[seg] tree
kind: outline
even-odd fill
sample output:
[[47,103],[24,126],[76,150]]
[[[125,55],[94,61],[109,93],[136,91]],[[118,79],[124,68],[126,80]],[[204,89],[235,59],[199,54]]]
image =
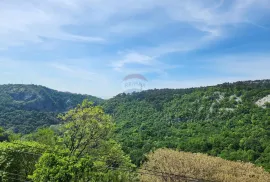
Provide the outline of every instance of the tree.
[[142,182],[147,182],[151,181],[160,182],[189,181],[205,181],[228,182],[243,182],[241,181],[250,182],[263,182],[270,181],[270,174],[265,171],[260,167],[255,167],[252,163],[235,162],[229,161],[219,158],[215,157],[211,157],[204,154],[195,154],[183,152],[180,152],[168,149],[158,149],[156,152],[148,154],[148,161],[144,163],[140,171],[144,174],[140,177]]
[[6,134],[5,136],[4,130],[1,126],[0,129],[0,143],[2,141],[6,141],[8,138]]
[[63,126],[63,135],[62,142],[69,151],[71,156],[81,157],[82,156],[90,150],[99,146],[100,146],[101,142],[109,139],[112,135],[112,131],[114,126],[110,116],[104,113],[104,112],[100,106],[92,106],[94,105],[86,100],[81,104],[83,105],[78,105],[78,107],[70,111],[64,115],[59,117],[64,121],[68,123]]
[[106,115],[100,106],[93,106],[93,104],[85,100],[80,106],[59,117],[67,123],[62,128],[62,135],[60,135],[58,140],[60,144],[57,148],[56,152],[52,153],[45,153],[40,159],[36,166],[36,169],[31,177],[35,181],[41,182],[52,181],[61,181],[65,182],[74,181],[109,181],[132,181],[136,179],[132,171],[135,166],[131,164],[129,157],[126,156],[121,149],[120,145],[111,139],[114,126],[109,115]]
[[26,135],[22,137],[23,140],[32,141],[38,142],[38,143],[50,146],[53,148],[57,143],[57,136],[55,132],[50,128],[41,128],[37,130],[37,132]]
[[47,147],[34,142],[13,141],[13,143],[5,142],[1,142],[0,145],[0,173],[2,177],[2,181],[13,181],[10,179],[15,179],[15,181],[26,181],[30,178],[27,176],[32,174],[35,169],[35,165],[39,158],[46,149]]

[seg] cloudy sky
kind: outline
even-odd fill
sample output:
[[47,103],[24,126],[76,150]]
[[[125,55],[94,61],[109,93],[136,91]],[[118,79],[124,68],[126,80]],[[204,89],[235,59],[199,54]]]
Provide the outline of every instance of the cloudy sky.
[[178,88],[211,85],[224,82],[231,82],[239,80],[270,79],[270,0],[124,0],[32,0],[0,0],[0,84],[17,83],[44,85],[57,90],[90,94],[106,98],[111,97],[122,91],[121,82],[126,75],[135,73],[144,75],[149,81],[149,88]]

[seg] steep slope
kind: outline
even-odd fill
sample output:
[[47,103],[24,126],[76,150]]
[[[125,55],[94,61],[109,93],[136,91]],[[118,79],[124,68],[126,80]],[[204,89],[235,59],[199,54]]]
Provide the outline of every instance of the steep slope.
[[96,97],[85,95],[75,94],[64,92],[60,92],[42,86],[32,85],[0,85],[0,126],[4,127],[5,129],[9,129],[15,132],[28,133],[34,130],[39,127],[43,126],[47,126],[52,125],[60,123],[56,118],[57,114],[68,110],[75,107],[85,99],[92,101],[99,105],[103,100]]
[[102,104],[106,112],[112,115],[116,122],[117,130],[117,140],[122,144],[124,151],[130,155],[134,163],[138,165],[146,158],[144,156],[150,151],[159,148],[166,147],[191,152],[199,152],[232,160],[241,160],[247,162],[252,162],[263,167],[270,171],[270,105],[265,98],[268,98],[270,94],[270,80],[262,80],[256,81],[239,82],[231,84],[227,83],[218,86],[184,89],[170,89],[152,90],[131,94],[121,94],[109,100],[105,101],[91,96],[74,94],[55,91],[42,86],[28,85],[4,85],[0,86],[0,125],[15,132],[28,133],[33,131],[40,127],[54,125],[60,123],[56,117],[58,113],[64,112],[80,103],[86,98],[98,104]]
[[218,86],[184,89],[173,89],[151,90],[127,95],[121,94],[106,102],[103,106],[107,112],[113,115],[117,125],[117,134],[118,140],[122,143],[124,151],[131,155],[133,161],[138,165],[144,160],[144,155],[153,149],[165,147],[177,149],[192,152],[200,152],[233,160],[240,160],[248,162],[252,162],[265,167],[270,171],[270,109],[269,104],[265,103],[263,107],[256,105],[257,102],[270,94],[270,80],[255,81],[239,82],[231,84],[227,83]]

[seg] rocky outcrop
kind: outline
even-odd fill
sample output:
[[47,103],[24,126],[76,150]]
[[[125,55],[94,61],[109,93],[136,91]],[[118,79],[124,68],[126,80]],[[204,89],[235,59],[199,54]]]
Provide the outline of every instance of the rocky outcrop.
[[261,107],[265,108],[265,104],[268,103],[270,103],[270,95],[267,96],[257,101],[256,104],[257,105],[260,107]]

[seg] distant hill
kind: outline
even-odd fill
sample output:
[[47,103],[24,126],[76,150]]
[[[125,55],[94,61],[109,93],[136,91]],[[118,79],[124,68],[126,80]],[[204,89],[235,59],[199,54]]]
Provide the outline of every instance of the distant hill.
[[183,89],[158,89],[143,91],[138,93],[126,94],[120,94],[111,99],[104,101],[96,97],[55,91],[42,86],[28,85],[4,85],[0,86],[0,125],[7,129],[17,132],[24,133],[29,133],[40,127],[59,124],[59,120],[56,118],[57,114],[64,112],[80,103],[86,98],[104,107],[106,113],[111,114],[116,124],[115,138],[120,142],[125,152],[130,155],[132,160],[135,164],[140,165],[145,159],[145,155],[151,151],[160,148],[167,148],[196,153],[204,153],[230,160],[250,162],[263,167],[270,172],[270,80],[258,80],[256,81],[250,81],[231,83],[226,83],[215,86]]
[[251,162],[263,166],[270,171],[270,80],[260,80],[231,83],[225,83],[220,85],[207,87],[183,89],[159,89],[151,90],[130,94],[120,94],[104,103],[104,107],[107,113],[111,114],[116,122],[117,128],[117,137],[123,147],[124,151],[130,155],[134,163],[138,165],[144,160],[144,155],[152,150],[165,147],[191,152],[198,152],[220,157],[231,160],[239,160],[247,162]]
[[102,101],[102,99],[88,95],[74,94],[66,92],[61,92],[47,88],[42,86],[33,85],[11,84],[6,85],[0,85],[0,126],[4,127],[5,129],[9,129],[15,132],[28,133],[34,130],[39,127],[43,126],[47,126],[57,124],[60,122],[55,118],[57,114],[68,110],[75,107],[79,104],[85,99],[92,101],[96,104],[100,104]]

